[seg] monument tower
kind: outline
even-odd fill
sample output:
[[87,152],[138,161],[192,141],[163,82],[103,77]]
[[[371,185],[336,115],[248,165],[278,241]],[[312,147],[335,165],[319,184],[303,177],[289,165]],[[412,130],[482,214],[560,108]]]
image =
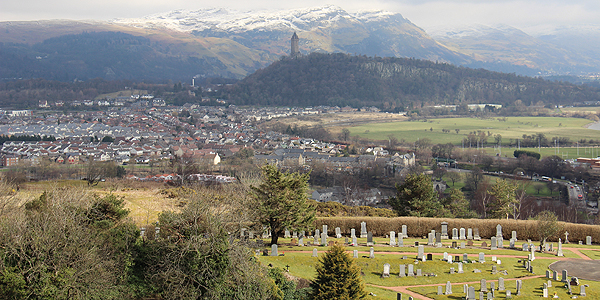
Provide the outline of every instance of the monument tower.
[[296,33],[297,32],[294,32],[291,38],[291,50],[290,55],[291,57],[295,57],[300,56],[299,45],[299,39]]

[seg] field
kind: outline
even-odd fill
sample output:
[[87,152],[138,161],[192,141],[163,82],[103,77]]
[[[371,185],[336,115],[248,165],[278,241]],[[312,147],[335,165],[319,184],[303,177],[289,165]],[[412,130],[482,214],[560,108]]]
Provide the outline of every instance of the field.
[[[565,147],[551,148],[545,147],[541,148],[520,148],[523,150],[540,153],[542,157],[545,157],[553,155],[557,155],[564,159],[574,159],[582,157],[587,158],[595,158],[600,156],[600,147]],[[518,149],[514,147],[502,147],[500,148],[494,147],[490,148],[485,148],[486,153],[490,155],[500,155],[504,157],[513,157],[514,151]]]
[[[592,122],[586,119],[557,117],[507,117],[504,122],[499,118],[486,119],[470,118],[455,118],[429,119],[425,121],[410,121],[379,123],[371,123],[348,127],[352,135],[357,135],[363,138],[374,140],[387,140],[390,135],[395,137],[400,141],[412,143],[419,139],[428,138],[434,143],[452,143],[456,145],[461,145],[461,140],[471,132],[480,130],[488,134],[488,144],[494,144],[494,135],[498,134],[502,135],[502,144],[507,145],[511,139],[515,140],[521,138],[524,134],[531,135],[542,133],[549,139],[556,136],[561,137],[567,137],[574,142],[580,139],[600,139],[600,131],[584,128]],[[448,133],[441,132],[449,129]]]

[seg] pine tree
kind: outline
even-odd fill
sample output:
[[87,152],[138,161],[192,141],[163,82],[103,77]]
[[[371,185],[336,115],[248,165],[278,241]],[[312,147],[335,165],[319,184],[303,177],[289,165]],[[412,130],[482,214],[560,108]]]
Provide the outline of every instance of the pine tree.
[[257,187],[252,186],[252,196],[256,201],[256,207],[259,220],[262,224],[270,226],[272,234],[271,244],[277,244],[278,236],[282,234],[286,228],[297,230],[308,229],[314,223],[315,215],[315,208],[309,204],[307,194],[309,174],[302,174],[298,172],[290,173],[281,172],[276,166],[270,165],[266,165],[262,167],[263,179],[263,183]]
[[355,299],[362,299],[366,297],[366,293],[364,290],[364,284],[360,275],[360,268],[356,265],[354,261],[341,245],[335,244],[319,259],[319,263],[316,267],[317,274],[316,279],[312,282],[311,286],[313,290],[312,299],[327,299],[331,300],[340,299],[348,300]]
[[410,215],[420,217],[434,217],[439,216],[439,213],[443,207],[438,199],[436,191],[433,189],[433,185],[430,177],[424,174],[408,174],[403,185],[396,185],[397,193],[396,197],[392,198],[389,202],[393,209],[401,216]]

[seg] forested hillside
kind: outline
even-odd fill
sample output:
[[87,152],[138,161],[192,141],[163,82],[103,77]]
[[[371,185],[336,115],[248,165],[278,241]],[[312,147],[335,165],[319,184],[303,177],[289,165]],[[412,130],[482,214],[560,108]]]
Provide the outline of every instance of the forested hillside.
[[519,99],[526,105],[542,102],[546,105],[600,100],[599,89],[565,83],[550,82],[542,79],[454,66],[447,64],[415,59],[356,56],[338,53],[334,54],[313,53],[296,59],[283,58],[266,68],[259,70],[224,92],[222,96],[240,104],[265,105],[300,106],[332,105],[360,107],[365,106],[374,106],[391,111],[417,108],[422,106],[439,104],[492,103],[510,105]]

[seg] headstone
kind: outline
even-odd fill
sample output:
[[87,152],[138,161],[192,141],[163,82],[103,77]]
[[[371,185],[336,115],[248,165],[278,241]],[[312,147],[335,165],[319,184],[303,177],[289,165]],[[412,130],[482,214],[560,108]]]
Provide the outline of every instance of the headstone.
[[498,280],[498,290],[500,291],[504,291],[505,289],[504,282],[504,278],[500,277]]
[[498,238],[503,237],[502,231],[502,227],[499,223],[496,227],[496,237]]
[[459,274],[463,274],[464,272],[463,268],[463,264],[464,263],[460,262],[458,264],[458,272]]
[[401,293],[397,293],[397,299],[395,300],[402,300],[402,294]]
[[509,242],[509,247],[512,249],[516,248],[515,247],[515,242],[517,241],[511,238]]
[[441,239],[448,239],[448,226],[447,228],[448,223],[444,221],[445,222],[441,222]]
[[506,290],[506,299],[512,299],[511,291],[510,290]]
[[473,239],[473,232],[472,228],[468,228],[467,231],[467,239],[469,240]]
[[422,276],[422,270],[421,269],[417,269],[416,272],[416,276],[418,277]]
[[389,263],[385,263],[383,269],[382,278],[386,278],[390,277],[390,265]]
[[464,252],[462,260],[463,262],[467,262],[468,260],[468,255],[469,254],[465,253]]
[[568,278],[567,270],[563,269],[562,272],[562,276],[561,281],[563,282],[567,282],[568,280],[567,276]]
[[481,240],[480,235],[479,237],[479,232],[478,228],[474,228],[474,238],[472,239],[477,240]]
[[427,256],[427,261],[432,261],[433,259],[433,257],[431,253],[428,253]]
[[530,249],[531,247],[531,256],[530,260],[533,261],[535,260],[535,246],[531,246]]
[[586,296],[586,287],[590,287],[589,286],[588,284],[582,284],[584,285],[580,285],[580,296]]
[[353,227],[351,230],[351,238],[357,237],[356,236],[356,231]]
[[452,294],[452,287],[450,281],[447,281],[446,286],[445,295],[449,295]]
[[301,231],[300,233],[300,237],[306,237],[305,232],[306,231]]
[[349,239],[346,235],[345,240],[345,245],[348,245],[349,243]]
[[291,238],[290,231],[286,229],[284,233],[284,238]]
[[587,236],[586,239],[586,245],[592,245],[592,238],[591,236]]
[[335,230],[336,238],[338,238],[338,239],[342,237],[340,228],[338,227],[336,227]]
[[551,278],[551,271],[550,270],[546,270],[546,278],[549,278],[547,279]]
[[436,232],[435,235],[435,246],[438,247],[442,247],[441,240],[441,234],[440,232]]
[[321,232],[321,246],[327,246],[327,235],[324,231],[322,234]]
[[447,260],[449,264],[450,263],[453,263],[453,257],[450,255],[449,255]]
[[408,276],[414,276],[414,266],[413,264],[409,264],[408,267]]
[[492,256],[491,260],[492,262],[496,262],[497,261],[497,257],[496,256]]
[[485,299],[489,300],[493,300],[494,298],[492,293],[490,292],[487,293],[487,298]]
[[475,298],[475,288],[472,286],[471,286],[468,288],[467,299],[472,300],[476,299]]
[[465,284],[463,286],[463,293],[467,295],[468,297],[468,286],[469,285]]
[[400,277],[405,277],[406,275],[406,265],[402,264],[400,264],[399,278]]
[[552,281],[550,280],[547,281],[547,286],[550,287],[552,287]]
[[367,237],[367,246],[373,246],[373,236],[372,232],[368,232]]
[[452,267],[451,267],[449,272],[450,274],[454,274],[455,273],[455,269]]
[[569,296],[570,295],[572,295],[572,287],[570,282],[569,280],[566,284],[567,286]]
[[485,263],[484,253],[482,252],[480,252],[479,255],[479,263]]
[[457,228],[453,228],[452,231],[452,240],[457,240],[459,239],[458,230]]
[[549,251],[552,252],[553,252],[553,243],[550,243]]
[[461,242],[460,245],[460,249],[465,249],[465,246],[466,248],[465,242]]
[[455,255],[454,260],[456,262],[460,262],[460,256],[459,255]]
[[487,286],[486,279],[481,279],[480,284],[480,291],[485,292],[487,292]]
[[495,290],[495,282],[491,281],[493,282],[490,282],[490,290],[493,291]]
[[418,254],[417,259],[421,260],[425,260],[426,259],[424,255],[424,247],[423,245],[419,245],[418,248]]
[[446,261],[447,261],[449,256],[447,252],[444,252],[443,255],[443,260]]
[[428,233],[428,244],[426,245],[430,246],[433,246],[434,244],[434,233],[430,233],[432,232]]
[[358,245],[357,241],[357,237],[355,236],[353,236],[352,239],[352,246],[356,246]]
[[403,247],[403,238],[404,237],[400,236],[398,238],[398,247]]
[[328,225],[322,225],[323,230],[322,233],[325,233],[323,234],[328,235]]
[[521,293],[522,285],[522,281],[520,280],[516,280],[516,295],[520,295]]
[[548,298],[548,288],[546,287],[544,288],[543,289],[543,296],[541,297],[545,298]]
[[372,247],[370,247],[369,258],[373,258],[375,257],[374,252],[374,248]]
[[296,238],[297,239],[298,238],[298,234],[297,231],[293,231],[292,236],[292,238]]
[[404,238],[408,238],[407,231],[407,225],[402,225],[402,237]]
[[492,267],[492,274],[494,274],[494,276],[497,272],[497,267],[498,266],[494,265]]
[[473,245],[473,240],[468,240],[467,245],[468,246],[472,247]]
[[367,238],[366,222],[362,221],[364,222],[361,222],[361,229],[360,238]]
[[390,243],[389,241],[390,246],[396,246],[396,235],[395,231],[391,231],[390,234]]
[[460,228],[459,233],[459,239],[462,240],[466,240],[465,229],[466,228]]
[[523,243],[522,248],[523,251],[527,251],[528,253],[529,249],[529,244],[525,243]]
[[358,258],[358,250],[353,250],[353,258]]
[[304,246],[304,237],[301,236],[299,239],[298,244],[300,246]]
[[553,271],[553,279],[554,281],[558,281],[558,271]]
[[491,237],[491,250],[495,250],[499,249],[497,247],[497,237]]
[[443,295],[443,288],[441,285],[437,287],[437,295]]
[[503,247],[503,238],[501,237],[499,238],[497,238],[497,247],[500,249],[504,248]]
[[487,246],[488,246],[486,242],[484,242],[486,241],[482,242],[481,247],[483,248],[487,248]]
[[318,251],[315,247],[313,250],[312,257],[318,257]]
[[321,234],[319,229],[317,229],[315,230],[314,239],[314,243],[312,243],[316,245],[319,244],[319,239],[321,236]]
[[277,244],[272,244],[271,247],[271,256],[278,256],[278,248]]
[[458,242],[454,241],[452,243],[452,248],[457,248],[457,243]]
[[566,230],[565,233],[565,244],[568,244],[569,243],[568,236],[569,234]]

